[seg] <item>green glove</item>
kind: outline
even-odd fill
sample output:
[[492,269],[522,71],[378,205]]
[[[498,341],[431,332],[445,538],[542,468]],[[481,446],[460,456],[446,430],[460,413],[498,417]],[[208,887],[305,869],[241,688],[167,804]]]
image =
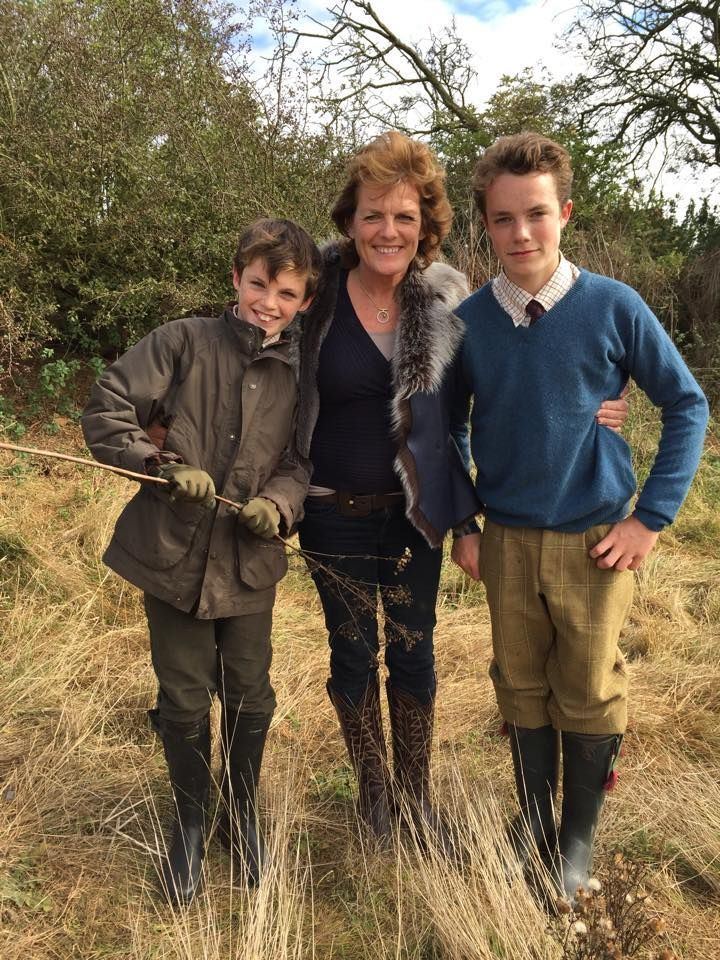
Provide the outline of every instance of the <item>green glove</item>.
[[202,503],[206,508],[211,509],[215,506],[215,490],[214,483],[209,474],[199,468],[184,464],[176,463],[168,463],[161,466],[158,471],[158,476],[170,482],[171,486],[170,499],[174,500],[179,499],[194,503]]
[[256,497],[249,500],[247,504],[240,510],[238,516],[241,522],[257,535],[265,539],[271,539],[279,534],[281,516],[277,508],[273,502],[265,498]]

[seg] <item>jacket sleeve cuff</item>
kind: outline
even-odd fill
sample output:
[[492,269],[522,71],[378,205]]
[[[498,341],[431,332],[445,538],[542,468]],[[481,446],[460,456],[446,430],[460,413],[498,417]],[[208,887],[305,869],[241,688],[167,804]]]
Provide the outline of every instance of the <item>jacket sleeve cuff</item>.
[[145,459],[144,464],[144,472],[151,476],[159,476],[161,467],[169,463],[183,463],[182,458],[172,452],[163,450],[156,450],[155,453]]
[[480,532],[480,528],[474,517],[470,517],[461,523],[452,528],[452,536],[453,540],[459,539],[466,536]]

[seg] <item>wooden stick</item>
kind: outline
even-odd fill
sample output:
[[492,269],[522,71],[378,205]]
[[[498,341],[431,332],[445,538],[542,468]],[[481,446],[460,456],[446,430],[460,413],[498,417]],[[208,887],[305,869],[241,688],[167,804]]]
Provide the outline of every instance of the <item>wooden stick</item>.
[[[366,605],[373,614],[375,610],[374,593],[370,602],[365,595],[366,585],[337,572],[331,567],[316,559],[312,552],[306,552],[277,534],[273,539],[297,555],[304,558],[312,570],[320,570],[341,590],[345,590],[361,606]],[[0,441],[0,449],[42,457],[46,457],[74,463],[87,467],[103,470],[143,482],[170,484],[167,479],[155,477],[100,463],[96,461],[42,449],[21,446]],[[216,494],[216,500],[240,510],[245,504],[232,501]],[[405,629],[396,625],[399,633],[408,635],[408,644],[411,638]],[[343,559],[344,555],[327,554],[323,553],[322,557],[333,557]],[[386,617],[386,622],[391,622]]]
[[[83,458],[47,450],[20,446],[3,442],[0,442],[0,449],[4,449],[36,456],[48,457],[79,464],[88,467],[103,470],[141,481],[165,485],[171,482],[164,478],[147,475]],[[244,505],[218,495],[214,495],[216,500],[241,510]]]

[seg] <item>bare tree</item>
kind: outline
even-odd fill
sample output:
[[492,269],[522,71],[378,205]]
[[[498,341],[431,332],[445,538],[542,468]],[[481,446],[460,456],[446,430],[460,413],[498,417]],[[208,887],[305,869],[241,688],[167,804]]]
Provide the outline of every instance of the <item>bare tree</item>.
[[332,20],[329,24],[312,19],[316,29],[294,31],[296,38],[324,41],[324,45],[316,60],[320,70],[317,100],[325,110],[330,109],[347,117],[364,115],[368,121],[405,129],[415,134],[430,134],[461,129],[476,131],[480,128],[479,116],[468,99],[468,90],[474,77],[469,49],[457,34],[454,22],[439,34],[431,34],[428,42],[415,46],[401,39],[366,0],[344,0],[329,10]]
[[707,167],[720,166],[720,0],[583,0],[581,14],[565,36],[569,46],[580,46],[589,65],[585,84],[591,105],[587,110],[596,118],[603,117],[616,135],[631,145],[637,158],[648,146],[658,143],[679,147],[679,158]]

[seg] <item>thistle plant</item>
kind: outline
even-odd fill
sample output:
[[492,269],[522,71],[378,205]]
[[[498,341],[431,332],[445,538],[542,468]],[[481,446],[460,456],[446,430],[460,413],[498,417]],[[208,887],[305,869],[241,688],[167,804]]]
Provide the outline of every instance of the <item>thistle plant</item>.
[[622,853],[617,852],[601,865],[597,876],[589,881],[587,890],[580,887],[573,906],[566,899],[557,902],[558,918],[555,925],[555,934],[563,949],[563,960],[621,960],[638,956],[645,956],[650,960],[678,960],[672,950],[657,942],[665,935],[667,926],[646,889],[645,883],[647,872],[646,866],[627,860]]

